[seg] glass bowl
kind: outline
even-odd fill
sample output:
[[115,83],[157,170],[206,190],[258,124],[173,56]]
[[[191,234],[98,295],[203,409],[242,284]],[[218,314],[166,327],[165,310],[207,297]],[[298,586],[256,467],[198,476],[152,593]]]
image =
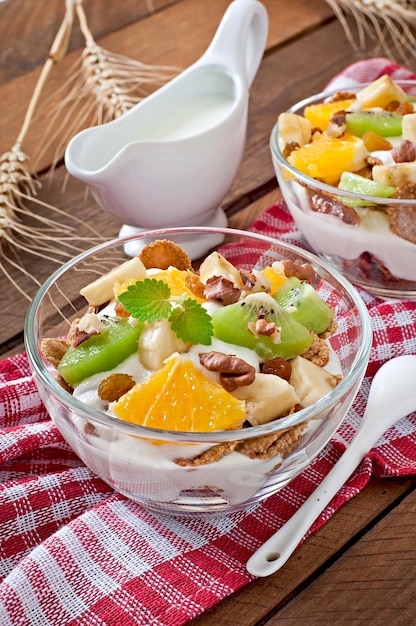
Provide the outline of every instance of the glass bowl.
[[[277,121],[271,133],[270,146],[273,164],[282,195],[293,218],[303,237],[313,251],[343,273],[351,282],[362,287],[374,295],[384,298],[416,298],[416,243],[392,232],[386,210],[387,205],[414,213],[412,232],[416,232],[416,199],[405,200],[394,198],[384,199],[340,190],[336,187],[322,182],[299,171],[288,162],[278,145],[279,124]],[[359,217],[359,224],[348,223],[336,215],[313,210],[312,198],[317,198],[330,205],[343,205],[342,200],[353,206]],[[321,92],[307,98],[292,106],[287,112],[302,115],[305,107],[323,102],[334,95],[338,90]],[[408,94],[414,96],[416,92],[416,81],[394,81]],[[368,84],[361,84],[347,88],[348,93],[356,93]],[[362,206],[357,206],[357,199]]]
[[[175,228],[148,232],[107,242],[79,255],[56,271],[40,289],[30,305],[25,326],[25,343],[30,364],[42,399],[52,419],[67,442],[87,466],[115,490],[152,511],[191,516],[225,513],[247,507],[275,493],[306,468],[328,442],[344,418],[359,389],[368,362],[372,341],[371,322],[365,305],[356,290],[342,275],[312,254],[267,236],[230,229],[196,228]],[[85,299],[79,295],[79,289],[104,272],[126,260],[125,250],[132,244],[144,244],[155,239],[170,239],[179,244],[191,238],[199,250],[207,252],[214,242],[222,242],[218,250],[242,270],[260,269],[277,260],[288,259],[312,265],[316,273],[314,284],[323,299],[334,307],[338,328],[329,341],[342,369],[342,380],[333,390],[313,405],[268,423],[235,430],[201,433],[179,432],[153,429],[126,422],[81,402],[57,382],[55,369],[43,356],[40,346],[42,338],[64,336],[68,331],[70,320],[86,311]],[[258,438],[279,434],[300,424],[306,427],[296,447],[284,458],[278,455],[269,458],[251,457],[235,451],[209,463],[182,466],[175,461],[208,450],[218,450],[235,442],[246,443]]]

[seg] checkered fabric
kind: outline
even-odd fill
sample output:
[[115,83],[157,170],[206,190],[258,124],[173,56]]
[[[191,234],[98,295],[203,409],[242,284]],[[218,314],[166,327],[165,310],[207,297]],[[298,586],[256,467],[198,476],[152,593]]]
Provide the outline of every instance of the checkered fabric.
[[[416,302],[378,300],[361,290],[372,319],[374,340],[369,366],[361,388],[346,421],[312,466],[277,494],[245,511],[210,519],[185,519],[154,515],[112,490],[84,466],[63,440],[42,405],[24,353],[0,362],[0,626],[85,626],[182,625],[252,580],[245,568],[246,561],[257,548],[292,515],[334,465],[353,435],[362,417],[372,377],[383,362],[399,354],[416,353]],[[416,474],[416,414],[412,414],[390,429],[370,452],[312,527],[308,534],[320,528],[336,510],[365,487],[371,476],[403,476]],[[252,230],[305,246],[283,202],[268,209],[254,224]],[[411,77],[408,72],[384,59],[376,59],[347,68],[343,76],[349,80],[371,80],[387,72],[396,77]]]

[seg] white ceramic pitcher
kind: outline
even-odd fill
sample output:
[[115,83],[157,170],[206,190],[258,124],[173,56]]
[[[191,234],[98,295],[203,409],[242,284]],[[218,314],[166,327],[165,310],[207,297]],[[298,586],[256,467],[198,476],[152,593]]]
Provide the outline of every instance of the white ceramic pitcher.
[[242,158],[246,136],[249,89],[259,67],[265,48],[268,26],[267,11],[258,0],[234,0],[230,4],[208,49],[198,61],[116,120],[84,130],[72,138],[66,149],[65,160],[68,171],[89,186],[98,204],[125,224],[119,235],[130,234],[135,231],[178,226],[225,226],[227,221],[220,204],[231,185]]

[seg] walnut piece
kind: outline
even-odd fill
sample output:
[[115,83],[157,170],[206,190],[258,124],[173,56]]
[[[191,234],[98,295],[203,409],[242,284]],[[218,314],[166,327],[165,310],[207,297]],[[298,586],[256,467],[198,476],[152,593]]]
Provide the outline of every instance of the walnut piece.
[[254,334],[262,336],[273,337],[276,333],[277,328],[275,322],[271,321],[264,318],[260,318],[256,320],[254,328]]
[[408,140],[403,140],[399,145],[392,149],[391,154],[393,160],[397,163],[411,162],[416,160],[416,143],[412,142]]
[[327,197],[319,194],[313,194],[310,199],[311,203],[311,209],[314,211],[319,213],[330,214],[340,219],[345,223],[351,225],[357,225],[361,222],[357,212],[351,207],[349,207],[338,201],[334,198]]
[[111,402],[119,400],[119,398],[130,390],[136,383],[133,377],[124,373],[112,373],[101,381],[98,388],[98,395],[100,399],[106,402]]
[[356,99],[356,94],[352,92],[344,91],[337,91],[329,97],[326,101],[327,102],[339,102],[337,101]]
[[400,115],[412,114],[414,111],[413,105],[410,101],[400,102],[396,100],[392,100],[385,106],[385,110],[389,112],[393,112]]
[[261,368],[262,373],[275,375],[280,377],[287,381],[289,381],[291,374],[291,363],[288,361],[280,357],[274,357],[264,362]]
[[256,369],[250,364],[234,355],[230,355],[215,351],[199,354],[200,363],[210,371],[219,373],[220,381],[226,391],[231,392],[238,387],[250,385],[254,381],[256,374]]
[[347,129],[345,121],[346,117],[346,110],[340,110],[330,117],[330,122],[326,130],[326,134],[331,137],[339,138],[343,136]]
[[76,347],[84,341],[92,336],[99,334],[103,329],[103,324],[99,317],[94,313],[88,312],[80,318],[75,319],[72,323],[68,335],[68,341],[72,347]]
[[216,300],[220,301],[225,305],[233,304],[239,300],[241,292],[241,289],[235,286],[233,282],[224,276],[213,276],[206,281],[204,292],[204,297],[209,300]]
[[311,264],[307,263],[300,263],[289,259],[286,259],[281,261],[285,276],[288,278],[291,277],[295,277],[300,280],[304,280],[309,281],[315,277],[316,273]]

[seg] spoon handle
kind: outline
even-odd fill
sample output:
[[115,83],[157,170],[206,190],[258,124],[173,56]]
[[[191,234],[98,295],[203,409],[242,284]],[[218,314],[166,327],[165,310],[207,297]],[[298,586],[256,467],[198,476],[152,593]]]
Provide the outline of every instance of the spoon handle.
[[[284,565],[296,548],[312,524],[337,492],[341,488],[365,455],[365,451],[359,446],[350,446],[312,494],[287,522],[263,544],[250,558],[247,563],[247,569],[251,574],[261,577],[267,576],[277,571]],[[366,431],[359,431],[354,440],[356,444],[361,438],[364,442],[362,432],[366,438]]]
[[312,524],[343,485],[368,452],[388,428],[401,418],[416,410],[416,395],[410,392],[414,387],[416,379],[416,355],[404,355],[385,363],[375,375],[368,398],[367,407],[359,429],[349,446],[335,465],[312,494],[287,522],[258,549],[247,562],[247,571],[256,576],[267,576],[279,570],[287,561]]
[[[367,453],[377,442],[385,431],[402,417],[416,410],[416,396],[409,395],[409,390],[413,387],[416,376],[416,356],[404,356],[389,362],[398,360],[411,366],[396,383],[395,392],[391,397],[395,399],[394,403],[389,402],[383,406],[386,394],[380,392],[382,387],[381,383],[375,387],[371,388],[367,406],[360,428],[350,444],[341,457],[312,494],[282,527],[267,540],[250,558],[247,562],[247,570],[255,576],[269,576],[281,568],[286,562],[297,547],[299,543],[318,516],[331,501],[334,496],[341,488]],[[384,366],[384,374],[389,370]],[[384,408],[384,420],[382,418]]]

